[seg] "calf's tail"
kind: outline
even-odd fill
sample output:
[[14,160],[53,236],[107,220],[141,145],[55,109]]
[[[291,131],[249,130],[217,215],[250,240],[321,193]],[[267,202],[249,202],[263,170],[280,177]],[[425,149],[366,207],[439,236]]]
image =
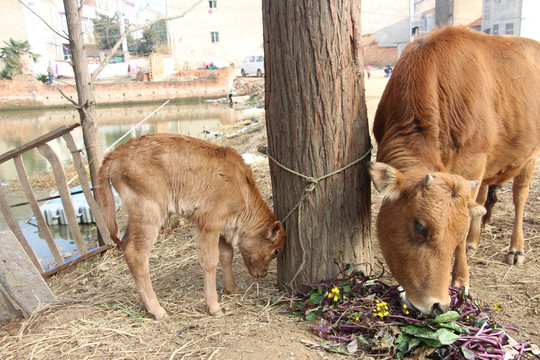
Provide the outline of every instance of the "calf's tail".
[[119,248],[123,249],[123,244],[118,234],[118,228],[115,203],[109,176],[110,162],[105,159],[102,166],[99,169],[97,181],[97,191],[100,202],[100,207],[106,226],[109,231],[111,239],[116,243]]

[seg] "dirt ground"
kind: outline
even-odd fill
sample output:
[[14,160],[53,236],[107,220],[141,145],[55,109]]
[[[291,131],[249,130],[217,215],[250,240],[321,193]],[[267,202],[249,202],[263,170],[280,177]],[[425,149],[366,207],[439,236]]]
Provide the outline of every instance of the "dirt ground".
[[[151,320],[142,306],[130,275],[119,250],[114,250],[77,265],[46,280],[58,300],[54,303],[43,306],[29,318],[0,323],[0,359],[236,359],[243,360],[282,359],[336,359],[345,357],[308,348],[300,341],[320,342],[319,338],[309,331],[308,324],[287,316],[288,306],[284,304],[277,306],[271,304],[285,295],[276,288],[275,261],[268,277],[258,280],[251,278],[242,263],[240,255],[236,253],[234,269],[240,292],[233,296],[224,295],[219,272],[218,289],[225,316],[213,317],[207,314],[203,296],[202,272],[199,266],[191,227],[175,217],[166,225],[159,237],[151,256],[151,276],[156,294],[170,316],[162,321]],[[538,166],[532,184],[524,222],[526,261],[524,266],[509,266],[503,263],[511,234],[514,213],[511,196],[511,184],[504,186],[499,193],[499,202],[495,208],[491,224],[486,227],[479,250],[469,255],[471,274],[471,293],[488,306],[500,302],[507,304],[497,316],[500,323],[516,326],[520,331],[509,333],[518,341],[540,344],[540,315],[538,311],[540,299],[540,226],[540,170]],[[265,143],[265,126],[257,126],[240,137],[222,140],[226,144],[254,154],[257,145]],[[366,84],[368,115],[371,121],[386,81],[382,71],[375,70]],[[266,200],[271,204],[271,194],[268,161],[261,161],[252,165],[259,186]],[[237,94],[263,92],[263,79],[247,78],[237,83]],[[375,214],[380,200],[377,193],[373,192]]]

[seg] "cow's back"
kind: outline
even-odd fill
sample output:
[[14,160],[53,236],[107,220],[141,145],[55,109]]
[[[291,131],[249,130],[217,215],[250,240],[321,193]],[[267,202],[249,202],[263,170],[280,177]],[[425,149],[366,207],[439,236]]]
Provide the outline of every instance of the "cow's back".
[[378,161],[388,163],[402,170],[422,164],[437,171],[448,171],[472,178],[483,172],[474,165],[486,164],[484,178],[492,182],[507,181],[518,170],[511,165],[517,160],[537,155],[540,135],[540,44],[532,40],[516,37],[492,36],[462,28],[449,27],[433,33],[410,44],[405,50],[394,71],[384,92],[376,114],[373,131],[378,144]]

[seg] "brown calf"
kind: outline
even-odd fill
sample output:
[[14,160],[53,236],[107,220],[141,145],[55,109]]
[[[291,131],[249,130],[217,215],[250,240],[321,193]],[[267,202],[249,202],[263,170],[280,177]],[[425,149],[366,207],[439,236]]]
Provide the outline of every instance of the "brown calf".
[[523,264],[524,244],[522,225],[524,208],[535,163],[540,151],[540,42],[512,36],[492,36],[462,28],[449,27],[432,33],[409,44],[400,58],[384,91],[376,113],[373,131],[378,144],[377,163],[370,164],[370,174],[375,186],[385,196],[376,223],[377,236],[385,259],[395,278],[406,291],[406,300],[425,314],[447,311],[449,303],[450,268],[454,256],[451,285],[469,287],[469,274],[466,257],[466,245],[476,248],[480,237],[480,223],[489,184],[502,184],[513,179],[515,219],[507,261],[512,264]]
[[[124,256],[146,309],[158,320],[167,314],[160,305],[152,287],[149,274],[149,254],[161,227],[170,214],[176,213],[191,221],[198,230],[198,242],[201,265],[204,272],[204,293],[209,312],[213,314],[221,313],[216,288],[216,268],[219,260],[222,269],[224,286],[226,293],[237,293],[237,287],[232,272],[233,245],[237,244],[242,255],[246,266],[253,277],[263,277],[267,274],[270,261],[281,253],[286,241],[286,236],[283,226],[272,213],[262,198],[250,167],[244,163],[243,159],[235,150],[186,136],[170,134],[154,134],[138,137],[122,145],[106,156],[99,171],[97,188],[102,204],[103,215],[112,238],[124,250]],[[123,202],[129,218],[124,238],[119,240],[113,196],[110,184],[115,188]]]

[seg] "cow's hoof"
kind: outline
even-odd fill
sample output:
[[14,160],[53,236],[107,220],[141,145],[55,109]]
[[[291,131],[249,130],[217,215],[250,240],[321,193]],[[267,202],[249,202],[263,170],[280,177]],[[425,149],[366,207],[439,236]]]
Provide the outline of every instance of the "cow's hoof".
[[478,248],[478,244],[474,243],[467,243],[467,251],[476,251]]
[[506,259],[506,263],[509,265],[517,265],[519,266],[524,264],[525,257],[523,253],[520,251],[510,251],[507,255]]

